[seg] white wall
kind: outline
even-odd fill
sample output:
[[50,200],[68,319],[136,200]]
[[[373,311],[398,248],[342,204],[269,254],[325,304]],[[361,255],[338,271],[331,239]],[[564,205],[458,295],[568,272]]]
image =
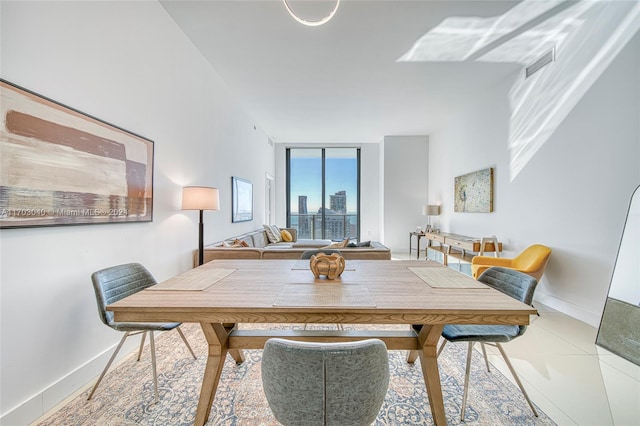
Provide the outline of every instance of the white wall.
[[[265,173],[274,174],[274,154],[266,136],[234,100],[225,85],[157,2],[1,2],[1,52],[2,78],[155,141],[154,218],[152,223],[0,230],[1,324],[1,423],[9,425],[27,424],[98,374],[121,334],[109,329],[100,323],[89,275],[94,271],[120,262],[142,262],[160,281],[191,268],[192,251],[197,245],[197,212],[180,212],[181,186],[192,184],[219,186],[222,211],[205,213],[205,243],[260,227],[264,220]],[[251,179],[254,184],[254,221],[231,225],[231,175]]]
[[[546,142],[512,181],[510,174],[508,144],[510,112],[508,94],[516,76],[491,90],[479,101],[452,120],[445,129],[430,136],[429,171],[429,190],[433,201],[442,202],[442,214],[434,220],[443,230],[472,236],[497,235],[505,244],[506,256],[515,255],[531,244],[540,243],[551,247],[553,251],[545,274],[536,293],[536,299],[593,325],[598,325],[610,281],[630,197],[640,181],[640,38],[637,34],[611,64]],[[453,213],[453,177],[487,167],[495,167],[495,213]]]
[[[425,226],[427,222],[427,217],[422,215],[422,206],[432,202],[428,198],[428,178],[429,174],[427,169],[429,152],[429,138],[425,136],[384,136],[384,207],[383,226],[384,232],[383,241],[393,252],[409,252],[409,232],[415,231],[417,226]],[[416,243],[414,239],[414,248]]]
[[[361,218],[361,240],[365,240],[381,241],[381,235],[380,206],[381,206],[380,179],[381,173],[379,165],[380,157],[380,145],[375,143],[340,145],[331,144],[319,145],[305,143],[304,147],[331,147],[340,146],[359,147],[361,156],[360,198]],[[286,223],[286,149],[295,145],[276,143],[275,147],[276,187],[276,216],[276,224],[283,227]]]

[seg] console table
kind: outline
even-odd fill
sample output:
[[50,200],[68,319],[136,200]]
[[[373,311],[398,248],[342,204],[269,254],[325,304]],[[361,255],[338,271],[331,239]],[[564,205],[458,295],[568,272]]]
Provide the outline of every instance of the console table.
[[[473,237],[456,234],[441,232],[426,232],[422,235],[427,239],[427,250],[433,250],[443,254],[443,264],[448,266],[448,258],[450,257],[470,263],[476,253],[493,253],[497,256],[502,250],[502,243],[497,241],[496,237],[483,238]],[[437,247],[433,243],[438,243]]]

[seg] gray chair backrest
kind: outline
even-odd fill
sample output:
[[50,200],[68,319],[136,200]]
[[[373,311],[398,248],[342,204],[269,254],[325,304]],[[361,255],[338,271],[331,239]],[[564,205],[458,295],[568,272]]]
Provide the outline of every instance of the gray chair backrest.
[[114,323],[112,312],[106,310],[106,306],[130,295],[156,284],[156,280],[146,268],[138,263],[131,263],[111,267],[95,272],[91,275],[100,317],[104,324],[112,327]]
[[[501,267],[491,267],[483,272],[478,278],[479,281],[520,301],[528,305],[532,304],[535,290],[538,282],[534,277],[519,271],[513,269]],[[526,331],[526,326],[519,326],[520,328],[518,335],[522,335]]]
[[506,294],[528,305],[532,304],[534,292],[537,285],[537,280],[526,274],[513,269],[501,267],[491,267],[483,272],[477,280]]
[[340,254],[342,253],[338,250],[334,249],[316,249],[312,250],[307,250],[303,252],[300,258],[301,259],[311,259],[312,256],[321,253],[325,253],[323,254],[330,255],[336,253],[336,254]]
[[262,362],[262,380],[266,397],[276,419],[285,426],[290,425],[370,425],[376,419],[387,392],[389,380],[389,364],[386,346],[381,340],[372,339],[355,342],[337,343],[319,343],[299,342],[273,338],[267,341],[264,348]]

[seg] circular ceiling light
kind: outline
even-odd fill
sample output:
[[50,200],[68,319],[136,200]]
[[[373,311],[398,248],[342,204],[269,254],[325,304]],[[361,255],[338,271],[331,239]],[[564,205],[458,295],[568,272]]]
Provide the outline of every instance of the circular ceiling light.
[[300,23],[307,26],[318,26],[322,25],[331,20],[337,11],[338,7],[340,3],[340,0],[336,0],[335,6],[328,16],[316,21],[311,21],[298,17],[291,8],[286,0],[282,0],[287,10],[294,19]]

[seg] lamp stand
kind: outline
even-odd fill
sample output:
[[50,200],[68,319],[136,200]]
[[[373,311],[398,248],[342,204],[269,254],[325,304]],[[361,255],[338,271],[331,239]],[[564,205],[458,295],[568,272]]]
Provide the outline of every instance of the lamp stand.
[[219,193],[217,188],[198,186],[188,186],[183,188],[182,199],[182,210],[195,210],[199,211],[199,234],[198,257],[198,267],[204,264],[204,250],[203,237],[204,233],[203,216],[203,210],[220,210]]
[[199,257],[199,266],[204,264],[203,259],[204,259],[203,252],[203,232],[204,228],[203,219],[203,210],[199,210],[199,249],[198,253]]

